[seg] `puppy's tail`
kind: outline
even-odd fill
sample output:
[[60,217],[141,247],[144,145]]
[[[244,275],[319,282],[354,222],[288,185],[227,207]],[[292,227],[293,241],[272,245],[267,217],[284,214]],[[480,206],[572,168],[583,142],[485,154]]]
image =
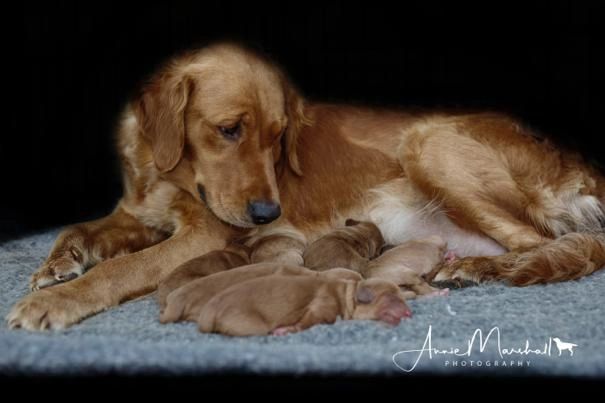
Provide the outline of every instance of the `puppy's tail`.
[[504,281],[516,286],[524,286],[542,283],[549,283],[577,279],[597,271],[605,266],[605,233],[579,233],[575,232],[566,234],[545,244],[530,250],[522,252],[511,252],[500,256],[490,257],[471,257],[463,258],[443,267],[436,277],[435,281],[455,279],[479,282],[493,280]]

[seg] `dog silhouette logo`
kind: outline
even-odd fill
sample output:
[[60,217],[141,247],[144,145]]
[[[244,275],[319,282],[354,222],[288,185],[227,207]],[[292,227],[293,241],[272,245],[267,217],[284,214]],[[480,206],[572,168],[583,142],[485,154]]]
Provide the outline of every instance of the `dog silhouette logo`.
[[573,356],[573,348],[578,346],[577,344],[566,342],[561,341],[559,338],[556,337],[552,339],[555,341],[557,348],[559,351],[559,356],[561,356],[562,352],[566,350],[570,352],[570,356]]

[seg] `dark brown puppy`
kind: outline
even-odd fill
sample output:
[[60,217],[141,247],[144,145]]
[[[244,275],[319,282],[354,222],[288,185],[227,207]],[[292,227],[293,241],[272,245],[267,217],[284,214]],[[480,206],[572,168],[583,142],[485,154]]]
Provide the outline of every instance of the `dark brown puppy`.
[[251,245],[252,251],[250,257],[250,263],[272,262],[296,266],[303,266],[303,252],[305,248],[305,244],[302,240],[291,236],[286,236],[277,234],[264,237],[256,241]]
[[169,294],[180,287],[197,279],[203,277],[237,267],[249,264],[249,248],[243,245],[234,243],[221,250],[213,251],[183,263],[159,283],[157,294],[157,300],[162,313],[166,305],[166,299]]
[[164,309],[167,295],[174,290],[191,281],[216,273],[252,263],[272,262],[295,266],[302,266],[303,262],[302,254],[304,249],[304,242],[291,236],[274,235],[263,238],[252,243],[250,247],[245,246],[244,240],[233,242],[222,250],[213,251],[184,263],[162,280],[158,288],[157,298],[161,311]]
[[389,281],[374,279],[357,281],[320,275],[316,276],[271,275],[266,277],[249,280],[230,287],[214,297],[201,309],[198,319],[199,330],[203,332],[214,332],[236,336],[266,335],[270,333],[278,335],[301,331],[317,324],[335,322],[339,317],[343,319],[378,320],[391,325],[398,325],[402,318],[411,317],[411,312],[407,306],[399,288]]
[[321,271],[336,267],[344,267],[355,271],[360,272],[367,266],[369,260],[377,256],[384,244],[384,240],[377,226],[369,222],[360,222],[350,219],[346,221],[346,227],[335,229],[317,240],[308,246],[303,255],[305,266],[311,269]]

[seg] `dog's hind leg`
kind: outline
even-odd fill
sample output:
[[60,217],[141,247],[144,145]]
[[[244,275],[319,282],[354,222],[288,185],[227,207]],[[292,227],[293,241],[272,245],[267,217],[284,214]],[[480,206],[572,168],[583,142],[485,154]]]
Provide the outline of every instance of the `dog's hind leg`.
[[456,222],[489,236],[511,252],[493,257],[466,257],[444,266],[435,280],[457,279],[474,281],[503,280],[517,286],[574,279],[591,273],[605,265],[605,238],[602,231],[603,209],[599,200],[601,177],[573,155],[562,154],[546,143],[539,142],[507,118],[486,116],[469,116],[421,125],[408,129],[402,145],[400,160],[409,179],[428,196],[440,199],[446,211]]
[[81,275],[90,267],[102,261],[115,257],[135,252],[150,246],[166,238],[168,235],[146,226],[134,217],[118,207],[114,212],[103,218],[93,221],[76,224],[65,229],[60,233],[46,260],[32,276],[30,282],[30,289],[35,290],[50,286],[57,283],[71,280]]
[[545,241],[545,237],[537,231],[532,224],[519,213],[528,202],[526,194],[519,187],[509,168],[497,150],[471,137],[464,129],[454,122],[448,122],[418,127],[409,130],[401,151],[401,163],[409,179],[429,197],[439,199],[447,212],[462,220],[466,225],[487,235],[509,250],[525,249],[535,247]]

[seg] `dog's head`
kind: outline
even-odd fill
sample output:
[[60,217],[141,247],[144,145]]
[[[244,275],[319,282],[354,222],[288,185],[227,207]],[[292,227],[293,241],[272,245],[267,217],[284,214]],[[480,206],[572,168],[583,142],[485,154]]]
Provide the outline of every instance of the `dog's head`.
[[219,44],[175,59],[149,81],[134,104],[134,109],[144,137],[150,144],[155,165],[163,177],[172,181],[206,204],[214,214],[222,220],[240,227],[250,227],[271,222],[279,217],[281,212],[275,169],[289,169],[296,174],[301,174],[296,152],[297,136],[306,119],[303,113],[303,100],[280,71],[275,66],[252,52],[231,44]]

